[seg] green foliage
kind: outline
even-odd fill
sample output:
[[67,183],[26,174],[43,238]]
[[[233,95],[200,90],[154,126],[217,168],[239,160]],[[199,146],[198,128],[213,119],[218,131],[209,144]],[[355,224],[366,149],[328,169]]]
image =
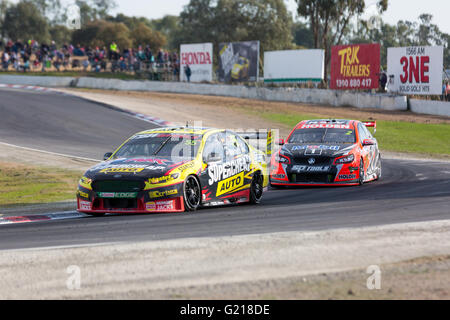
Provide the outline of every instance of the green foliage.
[[49,27],[46,18],[41,13],[32,1],[23,0],[15,5],[11,5],[6,9],[2,28],[6,36],[12,39],[21,39],[25,41],[29,39],[34,39],[41,43],[50,41]]
[[282,0],[219,0],[215,1],[209,0],[191,0],[180,14],[180,27],[176,36],[178,43],[213,42],[216,48],[220,42],[260,40],[261,46],[261,51],[265,51],[283,49],[288,49],[292,47],[292,36],[291,31],[292,17]]
[[72,37],[72,42],[75,44],[80,44],[81,46],[100,47],[107,47],[114,41],[118,46],[120,50],[131,47],[132,45],[132,40],[130,37],[130,32],[126,25],[122,23],[115,23],[102,20],[88,22],[83,28],[74,31]]
[[146,25],[141,22],[132,30],[131,34],[131,38],[133,41],[135,47],[140,45],[144,46],[149,44],[152,49],[159,49],[165,46],[167,41],[165,36],[158,31],[154,31]]

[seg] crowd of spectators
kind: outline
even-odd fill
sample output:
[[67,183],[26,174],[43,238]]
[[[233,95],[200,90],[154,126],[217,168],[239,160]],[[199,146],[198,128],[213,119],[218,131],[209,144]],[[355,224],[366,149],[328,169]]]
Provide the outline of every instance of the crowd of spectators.
[[23,42],[19,40],[15,42],[10,40],[5,43],[0,43],[1,61],[1,67],[3,70],[28,71],[48,71],[80,70],[92,72],[102,72],[106,71],[115,72],[147,72],[150,74],[162,74],[178,77],[180,70],[179,56],[176,52],[170,53],[162,49],[153,52],[149,45],[130,48],[120,49],[115,42],[111,43],[109,48],[103,47],[83,47],[79,45],[65,44],[61,47],[58,47],[53,40],[50,45],[40,44],[34,40]]

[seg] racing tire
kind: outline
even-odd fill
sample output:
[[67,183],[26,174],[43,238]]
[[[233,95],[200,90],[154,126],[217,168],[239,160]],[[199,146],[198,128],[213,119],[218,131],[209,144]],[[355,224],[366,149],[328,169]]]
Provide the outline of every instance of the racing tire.
[[253,177],[250,188],[249,202],[252,204],[256,204],[260,203],[263,193],[263,186],[264,176],[262,175],[258,172],[256,172]]
[[359,185],[363,185],[364,183],[365,178],[364,169],[364,163],[362,158],[361,157],[359,168]]
[[382,176],[382,170],[381,159],[381,155],[379,155],[377,163],[377,178],[374,180],[380,180]]
[[196,211],[201,204],[201,200],[202,192],[199,181],[194,175],[189,175],[186,179],[183,185],[183,195],[185,211]]

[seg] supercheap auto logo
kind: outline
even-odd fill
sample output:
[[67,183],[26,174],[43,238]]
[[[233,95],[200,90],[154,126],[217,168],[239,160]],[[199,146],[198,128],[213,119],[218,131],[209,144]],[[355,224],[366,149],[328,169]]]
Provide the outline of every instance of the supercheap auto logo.
[[250,157],[246,155],[237,159],[221,164],[211,164],[208,168],[208,173],[210,178],[208,182],[210,186],[211,185],[216,182],[226,179],[235,175],[243,171],[250,171],[250,165],[251,161]]
[[244,184],[244,173],[243,171],[236,175],[219,182],[218,184],[216,196],[219,196],[223,194],[231,192],[243,186]]

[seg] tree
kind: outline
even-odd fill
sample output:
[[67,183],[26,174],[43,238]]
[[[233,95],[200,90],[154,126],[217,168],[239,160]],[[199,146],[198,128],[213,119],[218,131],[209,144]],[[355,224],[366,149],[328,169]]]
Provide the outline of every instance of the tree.
[[261,51],[287,49],[292,48],[292,35],[291,31],[292,17],[288,11],[283,0],[219,0],[215,1],[209,0],[191,0],[180,14],[179,29],[175,36],[177,44],[186,43],[213,42],[217,53],[218,43],[225,42],[259,40],[261,45]]
[[292,27],[292,31],[293,39],[294,43],[299,47],[306,48],[313,48],[314,46],[313,38],[312,33],[309,27],[309,26],[304,23],[300,22],[295,22]]
[[113,0],[76,0],[75,3],[80,8],[81,22],[82,24],[86,24],[89,22],[102,19],[107,19],[109,12],[117,6],[116,2]]
[[73,31],[72,40],[73,44],[78,44],[82,46],[95,47],[108,47],[114,40],[120,49],[132,47],[132,41],[130,38],[130,32],[124,23],[115,23],[102,20],[98,20],[87,23],[81,29]]
[[149,45],[153,49],[159,49],[166,45],[166,39],[164,35],[157,31],[154,31],[144,24],[144,23],[140,23],[132,30],[131,35],[135,48],[140,45]]
[[9,5],[9,1],[7,0],[0,0],[0,41],[5,38],[6,34],[4,26],[4,21],[7,9],[8,9]]
[[[313,33],[314,48],[323,48],[325,51],[325,71],[324,78],[326,79],[328,64],[331,57],[330,53],[332,45],[340,44],[344,36],[350,32],[350,22],[353,17],[360,15],[364,12],[365,6],[364,0],[296,0],[298,5],[298,15],[305,18],[310,22],[310,27]],[[377,6],[380,13],[386,10],[388,5],[388,0],[378,0]]]
[[32,1],[21,0],[17,5],[12,5],[8,7],[5,13],[4,22],[2,28],[7,36],[11,39],[16,40],[20,39],[24,41],[30,39],[34,39],[42,43],[50,41],[49,27],[46,18],[41,13]]

